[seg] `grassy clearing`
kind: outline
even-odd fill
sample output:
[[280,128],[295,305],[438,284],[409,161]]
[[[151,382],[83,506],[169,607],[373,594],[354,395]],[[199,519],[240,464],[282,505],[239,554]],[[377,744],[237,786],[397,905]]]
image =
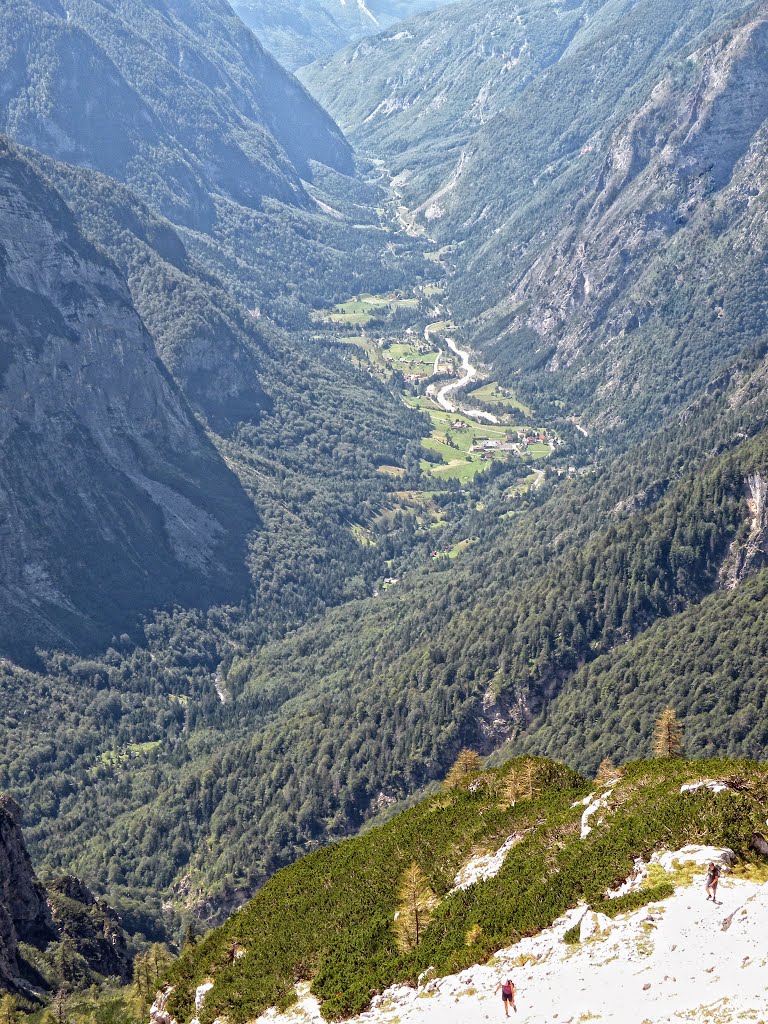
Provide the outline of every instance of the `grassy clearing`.
[[375,295],[364,293],[336,305],[329,310],[319,310],[312,315],[315,322],[328,322],[339,325],[364,326],[375,317],[385,317],[399,309],[417,309],[419,300],[414,297],[408,297],[392,293]]
[[403,478],[406,474],[406,470],[402,467],[390,465],[382,465],[377,468],[377,470],[380,474],[394,478]]
[[433,465],[422,463],[422,467],[425,472],[429,472],[436,477],[446,479],[453,479],[463,482],[468,482],[474,479],[474,477],[485,469],[487,464],[480,461],[465,461],[457,460],[447,465]]
[[362,546],[373,546],[375,541],[370,531],[361,525],[355,523],[350,526],[350,529],[357,543]]
[[[446,557],[453,560],[477,542],[477,538],[467,538],[458,542],[448,549],[443,551],[439,551],[436,557]],[[482,851],[486,853],[491,851]]]
[[426,330],[428,334],[443,334],[457,330],[457,328],[454,322],[450,320],[440,320],[432,323],[427,326]]
[[502,388],[497,382],[492,382],[468,392],[468,396],[477,401],[492,405],[500,405],[516,408],[526,416],[532,416],[532,410],[517,399],[512,391],[506,388]]
[[162,742],[161,740],[155,740],[130,744],[122,751],[111,750],[102,752],[99,759],[102,764],[114,767],[121,765],[130,758],[134,758],[143,756],[160,747]]
[[550,455],[552,450],[548,444],[543,442],[536,442],[528,446],[527,452],[534,460],[544,458]]

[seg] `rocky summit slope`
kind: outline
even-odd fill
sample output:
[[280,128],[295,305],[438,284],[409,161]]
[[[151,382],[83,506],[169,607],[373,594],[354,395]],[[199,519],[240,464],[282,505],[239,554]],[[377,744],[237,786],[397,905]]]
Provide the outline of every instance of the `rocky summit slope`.
[[[768,918],[765,822],[768,797],[766,769],[748,763],[655,761],[606,770],[593,785],[552,762],[520,759],[495,772],[454,768],[441,792],[368,834],[313,854],[275,875],[254,900],[174,964],[152,1010],[155,1024],[194,1019],[307,1024],[325,1019],[428,1024],[436,1018],[479,1024],[502,1011],[494,986],[510,974],[519,986],[521,1019],[538,1022],[599,1020],[627,1022],[761,1020],[766,951],[760,937]],[[716,905],[704,899],[702,866],[713,859],[723,866],[723,880]]]
[[[764,1021],[766,956],[762,937],[768,930],[768,883],[729,875],[734,851],[694,845],[653,855],[650,867],[676,881],[673,895],[610,920],[583,907],[573,909],[541,933],[498,951],[488,964],[471,967],[455,975],[434,979],[428,970],[414,986],[393,986],[375,999],[370,1010],[351,1019],[358,1024],[484,1024],[502,1017],[501,1000],[495,990],[500,981],[511,977],[516,985],[516,1005],[519,1016],[509,1015],[531,1024],[573,1023],[587,1021],[627,1024],[723,1024]],[[306,982],[297,986],[298,1005],[287,1012],[268,1011],[259,1018],[260,1024],[320,1024],[325,1019]],[[706,865],[713,860],[723,871],[716,907],[704,895]],[[581,937],[579,942],[565,941],[575,928]]]
[[330,118],[262,49],[223,0],[182,2],[75,0],[67,6],[26,0],[4,10],[0,60],[5,87],[0,115],[0,127],[18,141],[64,161],[93,167],[133,187],[173,220],[200,228],[213,217],[212,191],[249,206],[269,197],[298,205],[310,204],[299,177],[310,177],[309,161],[316,160],[345,171],[351,168],[351,150]]
[[98,644],[149,606],[177,600],[215,598],[245,584],[241,546],[254,514],[239,484],[196,423],[187,404],[158,359],[152,340],[134,307],[126,283],[112,264],[79,233],[71,213],[59,196],[10,145],[0,141],[0,536],[0,633],[4,652],[27,657],[33,647]]

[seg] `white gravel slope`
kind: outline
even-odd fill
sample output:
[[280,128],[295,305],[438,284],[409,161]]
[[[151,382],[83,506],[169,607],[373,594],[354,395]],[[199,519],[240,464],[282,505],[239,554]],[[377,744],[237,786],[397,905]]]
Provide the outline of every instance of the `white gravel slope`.
[[[585,915],[584,907],[573,910],[545,932],[500,951],[489,965],[475,967],[450,977],[423,981],[418,989],[396,986],[377,998],[371,1010],[354,1019],[354,1024],[476,1024],[505,1019],[500,997],[493,994],[498,981],[510,975],[517,986],[518,1013],[509,1015],[522,1024],[566,1024],[584,1021],[609,1021],[618,1024],[731,1024],[768,1024],[768,886],[725,876],[721,882],[717,907],[705,899],[703,870],[690,885],[679,887],[671,898],[610,921],[591,913],[582,927],[582,936],[593,931],[592,937],[573,947],[562,942],[562,934]],[[299,990],[299,1004],[284,1016],[270,1010],[260,1018],[261,1024],[322,1024],[319,1005],[305,987]],[[689,847],[673,856],[702,865],[718,853],[708,848]],[[716,859],[728,863],[729,850]],[[594,930],[601,923],[608,929],[604,934]]]

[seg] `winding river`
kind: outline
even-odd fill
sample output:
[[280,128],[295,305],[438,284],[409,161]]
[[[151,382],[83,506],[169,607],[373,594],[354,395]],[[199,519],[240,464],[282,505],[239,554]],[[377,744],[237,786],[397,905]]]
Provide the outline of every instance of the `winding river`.
[[[446,411],[452,413],[458,412],[472,419],[483,420],[495,424],[499,423],[498,418],[492,414],[480,409],[470,409],[455,405],[447,396],[465,387],[478,376],[477,368],[471,364],[469,352],[458,347],[453,339],[447,337],[445,341],[449,348],[460,360],[462,376],[458,380],[452,381],[440,388],[435,397],[436,402]],[[425,336],[428,340],[429,332],[429,326],[425,330]]]

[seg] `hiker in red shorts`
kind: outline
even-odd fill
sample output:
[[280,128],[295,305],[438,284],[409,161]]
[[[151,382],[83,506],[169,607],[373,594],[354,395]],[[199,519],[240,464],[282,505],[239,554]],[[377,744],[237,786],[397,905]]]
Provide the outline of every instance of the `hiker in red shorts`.
[[515,986],[510,978],[498,984],[494,993],[495,995],[501,989],[503,1004],[506,1016],[509,1017],[509,1006],[511,1005],[513,1010],[517,1012],[515,1001]]

